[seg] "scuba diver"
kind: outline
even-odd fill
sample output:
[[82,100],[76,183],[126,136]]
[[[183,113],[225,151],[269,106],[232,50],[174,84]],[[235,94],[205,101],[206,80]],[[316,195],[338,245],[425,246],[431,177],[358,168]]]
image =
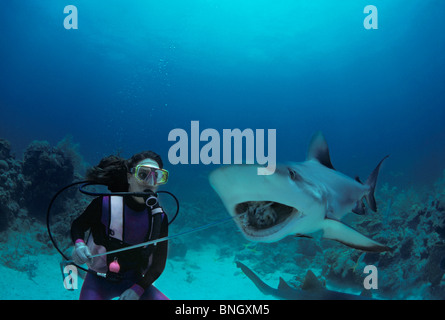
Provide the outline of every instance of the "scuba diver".
[[[168,245],[168,241],[161,242],[134,249],[92,258],[96,254],[128,247],[133,245],[168,236],[168,218],[154,196],[116,195],[109,194],[96,197],[79,217],[72,222],[71,229],[71,237],[74,244],[72,259],[79,265],[86,263],[90,270],[99,273],[106,273],[107,277],[100,277],[88,272],[84,280],[80,295],[80,300],[90,300],[111,299],[117,297],[122,300],[165,300],[169,299],[152,284],[164,270],[166,264]],[[143,192],[149,195],[155,193],[158,185],[165,184],[168,179],[168,172],[163,169],[163,164],[160,156],[152,151],[145,151],[134,155],[127,160],[117,156],[109,156],[102,159],[98,165],[90,169],[87,173],[87,179],[106,185],[111,192]],[[85,240],[85,233],[90,229],[90,234]]]

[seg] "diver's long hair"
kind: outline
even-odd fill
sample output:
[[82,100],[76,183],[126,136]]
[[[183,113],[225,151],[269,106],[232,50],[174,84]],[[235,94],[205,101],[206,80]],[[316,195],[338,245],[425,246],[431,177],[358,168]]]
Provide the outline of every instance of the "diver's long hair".
[[161,157],[156,153],[152,151],[143,151],[134,155],[129,159],[127,160],[126,164],[128,171],[141,161],[148,158],[153,160],[157,162],[161,170],[163,167],[163,163]]
[[102,158],[98,165],[91,168],[87,171],[86,176],[87,180],[106,185],[111,192],[127,192],[129,187],[128,183],[127,174],[135,165],[144,159],[150,158],[156,161],[162,170],[163,164],[161,157],[153,151],[144,151],[134,155],[129,159],[127,160],[119,156],[113,155]]

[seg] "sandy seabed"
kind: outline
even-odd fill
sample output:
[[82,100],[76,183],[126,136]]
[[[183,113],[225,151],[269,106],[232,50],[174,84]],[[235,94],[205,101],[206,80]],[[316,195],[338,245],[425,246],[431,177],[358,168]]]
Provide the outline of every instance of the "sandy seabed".
[[[250,280],[237,268],[233,258],[217,258],[217,247],[209,245],[205,250],[195,251],[189,250],[183,260],[169,259],[161,277],[155,282],[155,286],[171,299],[176,300],[251,300],[274,299],[274,297],[262,294]],[[61,258],[56,254],[43,254],[37,257],[36,271],[32,275],[0,265],[0,286],[1,290],[0,295],[0,300],[75,300],[79,297],[82,280],[79,276],[77,290],[65,290],[60,266]],[[270,275],[263,280],[275,288],[278,283],[279,276],[286,277],[283,273]]]

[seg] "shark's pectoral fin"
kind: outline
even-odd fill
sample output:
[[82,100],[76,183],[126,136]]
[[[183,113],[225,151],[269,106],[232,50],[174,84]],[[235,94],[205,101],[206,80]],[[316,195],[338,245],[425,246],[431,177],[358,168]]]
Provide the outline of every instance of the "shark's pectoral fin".
[[353,248],[361,250],[373,252],[377,252],[390,251],[390,248],[371,239],[365,236],[356,230],[348,226],[337,220],[325,219],[323,223],[323,238],[335,240]]

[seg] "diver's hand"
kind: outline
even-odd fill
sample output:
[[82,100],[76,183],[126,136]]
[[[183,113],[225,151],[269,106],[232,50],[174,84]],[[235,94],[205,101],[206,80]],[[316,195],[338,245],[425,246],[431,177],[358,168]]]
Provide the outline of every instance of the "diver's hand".
[[72,255],[72,259],[75,263],[80,265],[89,262],[90,264],[92,260],[90,251],[87,245],[82,241],[83,242],[76,242],[75,247]]
[[140,296],[131,288],[129,288],[120,295],[119,300],[139,300],[140,298]]

